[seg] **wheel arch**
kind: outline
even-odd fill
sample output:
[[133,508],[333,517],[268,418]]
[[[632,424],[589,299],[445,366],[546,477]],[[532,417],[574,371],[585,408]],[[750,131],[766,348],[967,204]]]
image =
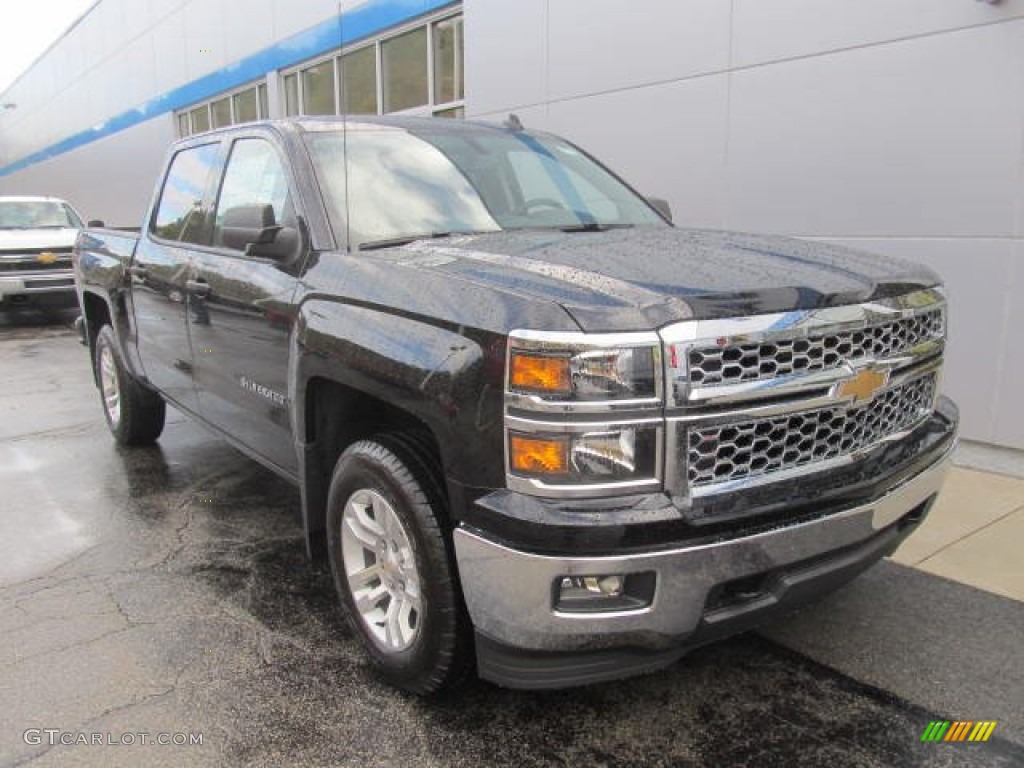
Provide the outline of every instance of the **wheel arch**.
[[371,308],[330,301],[313,301],[302,307],[293,338],[290,376],[292,415],[299,457],[304,527],[310,554],[322,556],[328,485],[336,461],[347,445],[383,432],[415,435],[417,451],[433,457],[432,467],[450,508],[460,491],[450,480],[462,470],[467,452],[474,448],[466,442],[478,421],[479,392],[495,392],[486,386],[485,352],[477,341],[453,329]]
[[[85,336],[90,355],[90,359],[94,360],[97,334],[104,325],[110,325],[126,364],[134,377],[145,384],[146,380],[134,346],[127,342],[134,337],[131,325],[130,313],[123,293],[112,296],[104,292],[93,290],[87,287],[81,291],[80,300],[85,328]],[[93,365],[94,379],[97,371]]]
[[113,321],[113,314],[107,299],[96,292],[84,290],[81,295],[81,301],[85,327],[85,335],[90,356],[94,379],[98,383],[97,372],[95,364],[96,340],[100,330],[105,325],[110,325],[117,334]]

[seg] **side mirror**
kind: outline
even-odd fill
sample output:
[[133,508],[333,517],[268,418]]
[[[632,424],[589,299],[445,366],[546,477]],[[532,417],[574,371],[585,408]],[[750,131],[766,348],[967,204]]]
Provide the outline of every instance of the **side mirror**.
[[218,245],[244,252],[249,257],[286,261],[303,252],[307,238],[301,219],[296,227],[285,227],[276,223],[274,211],[272,205],[245,205],[227,209],[218,228]]
[[244,249],[245,256],[278,260],[288,260],[302,252],[300,245],[303,240],[301,227],[270,227],[262,230],[258,239],[247,244]]
[[105,221],[97,219],[87,221],[87,228],[105,228]]
[[648,197],[647,202],[664,217],[670,224],[673,220],[671,208],[667,200],[655,197]]
[[244,205],[227,209],[218,228],[219,244],[234,250],[245,251],[250,243],[271,243],[280,227],[276,225],[273,207],[269,205]]

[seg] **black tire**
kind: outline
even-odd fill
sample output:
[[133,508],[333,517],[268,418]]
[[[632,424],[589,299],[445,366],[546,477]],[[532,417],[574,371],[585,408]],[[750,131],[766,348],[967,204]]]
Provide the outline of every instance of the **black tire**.
[[[413,694],[429,694],[453,688],[473,670],[472,638],[457,579],[448,533],[444,503],[435,464],[425,452],[421,441],[409,437],[389,434],[354,443],[342,453],[334,469],[328,497],[327,528],[328,551],[334,582],[349,625],[362,643],[374,668],[388,682]],[[346,568],[342,529],[348,501],[364,498],[367,491],[380,495],[397,518],[411,546],[416,568],[420,610],[416,614],[417,624],[410,644],[404,648],[387,647],[388,641],[374,635],[372,624],[357,608]],[[367,559],[349,565],[354,568],[366,567]],[[379,579],[374,589],[384,589],[383,581]],[[381,563],[379,554],[369,565]],[[353,554],[351,534],[348,553]],[[383,601],[389,607],[392,596]],[[366,559],[367,551],[358,555]]]
[[[128,372],[112,329],[109,325],[103,325],[96,338],[94,365],[104,413],[110,431],[118,444],[128,446],[146,445],[154,443],[162,432],[165,422],[166,406],[161,397],[141,384]],[[117,407],[112,407],[108,396],[112,391],[111,386],[116,386]]]

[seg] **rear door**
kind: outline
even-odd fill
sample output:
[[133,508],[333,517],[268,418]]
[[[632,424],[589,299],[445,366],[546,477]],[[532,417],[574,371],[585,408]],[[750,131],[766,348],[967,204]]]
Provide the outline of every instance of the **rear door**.
[[195,255],[195,279],[203,293],[189,319],[193,355],[202,416],[276,467],[290,474],[297,473],[297,459],[290,416],[288,382],[289,339],[295,316],[294,297],[301,258],[299,237],[293,238],[295,247],[287,256],[271,258],[247,255],[238,222],[258,211],[263,226],[281,226],[291,236],[299,230],[294,205],[294,185],[280,147],[266,135],[246,135],[232,141],[215,208],[211,249]]
[[131,264],[132,298],[140,360],[147,378],[170,400],[189,411],[198,412],[198,402],[194,382],[193,357],[188,335],[187,314],[196,310],[195,298],[190,293],[195,248],[208,245],[211,237],[212,219],[211,193],[221,161],[221,143],[216,141],[182,148],[171,159],[165,180],[150,220],[142,233]]

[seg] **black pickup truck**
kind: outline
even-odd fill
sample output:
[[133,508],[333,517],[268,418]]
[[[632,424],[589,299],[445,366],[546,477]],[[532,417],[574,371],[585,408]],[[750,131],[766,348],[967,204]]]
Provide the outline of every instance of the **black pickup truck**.
[[575,145],[517,125],[407,118],[277,120],[202,134],[174,144],[140,234],[94,228],[82,231],[73,256],[85,331],[109,428],[122,445],[152,443],[161,433],[168,402],[301,488],[301,514],[309,552],[328,556],[342,605],[375,666],[396,685],[422,694],[448,687],[475,667],[483,678],[511,687],[550,688],[605,680],[663,667],[697,645],[751,626],[845,582],[893,549],[922,521],[939,490],[955,440],[957,409],[938,392],[946,329],[946,299],[937,275],[915,265],[829,245],[775,237],[675,228],[666,215]]

